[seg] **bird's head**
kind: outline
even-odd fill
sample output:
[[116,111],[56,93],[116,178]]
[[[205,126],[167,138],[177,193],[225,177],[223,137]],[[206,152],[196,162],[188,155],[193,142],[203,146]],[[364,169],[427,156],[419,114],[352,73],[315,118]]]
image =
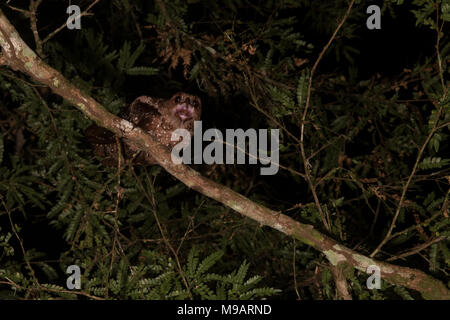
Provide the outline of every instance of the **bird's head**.
[[192,121],[199,120],[201,112],[201,101],[198,97],[182,92],[178,92],[170,98],[171,112],[172,114],[180,119],[181,122]]

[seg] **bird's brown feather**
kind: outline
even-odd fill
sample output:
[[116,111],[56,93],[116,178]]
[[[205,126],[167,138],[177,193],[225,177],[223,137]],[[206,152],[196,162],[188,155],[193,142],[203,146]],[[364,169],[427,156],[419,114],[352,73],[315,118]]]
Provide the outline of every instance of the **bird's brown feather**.
[[[173,131],[179,128],[183,128],[188,130],[192,135],[193,127],[193,122],[200,119],[201,111],[201,102],[199,98],[195,96],[181,92],[176,94],[170,99],[166,100],[144,96],[136,98],[130,106],[122,111],[119,116],[129,121],[148,132],[161,144],[169,148],[173,147],[179,141],[171,141],[171,136]],[[156,164],[156,162],[150,154],[146,152],[139,152],[138,147],[134,146],[132,142],[125,139],[116,139],[115,135],[109,131],[93,123],[86,131],[86,135],[87,139],[93,148],[94,154],[103,158],[102,163],[105,165],[116,165],[118,161],[119,147],[120,145],[121,153],[125,160],[132,160],[133,164],[144,165]],[[186,114],[191,116],[191,118],[185,119]]]

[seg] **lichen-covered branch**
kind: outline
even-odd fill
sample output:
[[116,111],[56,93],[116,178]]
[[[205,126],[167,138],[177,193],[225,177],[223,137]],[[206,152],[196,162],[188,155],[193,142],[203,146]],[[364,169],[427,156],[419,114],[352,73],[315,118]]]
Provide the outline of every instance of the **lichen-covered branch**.
[[338,297],[344,300],[352,300],[351,294],[349,292],[348,287],[347,280],[344,274],[346,264],[342,264],[344,265],[339,265],[337,266],[331,265],[330,268],[335,280]]
[[131,140],[143,150],[149,151],[159,164],[167,171],[186,185],[208,197],[216,200],[247,217],[259,223],[263,226],[268,226],[311,246],[324,253],[332,265],[336,266],[344,264],[350,267],[366,272],[368,266],[377,265],[381,270],[381,275],[383,279],[389,282],[419,291],[424,298],[439,299],[450,299],[450,293],[444,284],[419,270],[402,267],[378,261],[357,253],[316,230],[310,225],[303,224],[291,218],[256,203],[226,187],[202,176],[194,170],[187,166],[174,164],[171,160],[170,153],[166,148],[160,145],[148,134],[131,123],[108,112],[103,106],[74,86],[57,71],[46,64],[26,45],[1,10],[0,12],[0,43],[3,53],[0,62],[15,70],[25,73],[36,81],[47,86],[55,93],[69,101],[89,118],[119,136]]

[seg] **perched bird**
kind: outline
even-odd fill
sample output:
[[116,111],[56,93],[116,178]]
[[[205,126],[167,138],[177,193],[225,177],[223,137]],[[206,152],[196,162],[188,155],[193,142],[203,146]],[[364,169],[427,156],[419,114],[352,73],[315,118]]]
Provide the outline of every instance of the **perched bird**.
[[[171,136],[173,131],[179,128],[187,129],[192,135],[194,127],[194,121],[200,120],[201,112],[201,100],[196,96],[188,94],[180,91],[167,100],[145,96],[141,96],[137,98],[126,108],[118,115],[131,122],[149,133],[160,143],[170,148],[176,145],[179,141],[171,141]],[[131,160],[133,164],[142,165],[147,165],[156,164],[154,158],[148,152],[139,152],[137,148],[131,142],[126,139],[119,139],[111,132],[93,123],[86,131],[86,135],[87,139],[93,147],[94,154],[103,158],[102,163],[109,166],[118,165],[119,145],[121,150],[120,154],[126,160]]]

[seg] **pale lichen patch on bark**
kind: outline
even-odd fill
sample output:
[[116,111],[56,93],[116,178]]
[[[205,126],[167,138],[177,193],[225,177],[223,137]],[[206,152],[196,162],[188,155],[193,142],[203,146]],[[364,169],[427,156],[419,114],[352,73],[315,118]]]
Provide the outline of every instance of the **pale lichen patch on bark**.
[[28,47],[24,47],[22,51],[23,56],[25,56],[25,57],[33,59],[36,58],[36,54],[29,48]]
[[316,244],[312,241],[305,237],[301,236],[297,234],[294,234],[293,237],[298,240],[305,244],[310,246],[312,247],[316,247]]
[[324,251],[324,253],[332,265],[336,266],[342,262],[344,262],[346,261],[346,257],[343,255],[336,252],[332,250],[328,250]]
[[238,212],[242,212],[242,208],[240,204],[240,203],[237,202],[232,200],[228,200],[230,201],[227,201],[227,205],[231,208]]
[[344,251],[344,248],[338,244],[335,244],[333,247],[334,249],[340,251]]
[[352,255],[353,259],[359,263],[354,267],[364,272],[366,272],[368,267],[371,265],[377,265],[375,261],[365,256],[358,254],[356,254],[356,253]]
[[3,51],[4,54],[6,55],[10,55],[10,48],[11,50],[9,43],[2,38],[4,37],[0,37],[0,46],[2,47]]
[[80,103],[77,104],[77,106],[81,109],[79,110],[85,111],[86,108],[84,104]]
[[119,122],[119,126],[120,130],[126,134],[130,133],[134,128],[134,126],[128,121],[123,119]]
[[17,57],[18,55],[19,57],[20,51],[22,51],[22,47],[23,43],[20,38],[19,35],[15,32],[14,31],[11,35],[11,36],[10,40],[13,46],[13,48]]
[[317,241],[319,242],[324,240],[325,237],[321,234],[319,232],[313,231],[314,227],[310,225],[306,225],[307,228],[310,229],[310,233],[313,238]]
[[277,230],[283,233],[286,233],[284,229],[283,225],[282,225],[278,223],[274,223],[273,227]]
[[31,61],[27,62],[24,64],[24,65],[27,70],[31,70],[33,67],[33,62],[29,62]]
[[394,273],[394,270],[390,267],[386,265],[382,268],[383,273],[387,273],[391,274]]
[[41,79],[46,80],[44,79],[49,79],[50,77],[49,71],[48,73],[46,70],[39,70],[37,76]]
[[77,97],[78,95],[81,100],[82,100],[87,104],[89,104],[89,100],[83,96],[79,96],[78,91],[77,93]]

